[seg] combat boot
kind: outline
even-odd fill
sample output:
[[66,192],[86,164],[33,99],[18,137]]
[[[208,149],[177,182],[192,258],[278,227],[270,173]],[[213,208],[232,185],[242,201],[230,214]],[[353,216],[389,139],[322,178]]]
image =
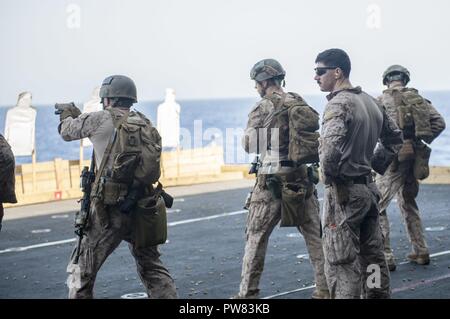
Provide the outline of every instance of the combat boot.
[[232,299],[259,299],[259,290],[254,292],[249,293],[246,295],[245,296],[240,293],[236,294],[229,298]]
[[330,294],[328,290],[323,290],[315,289],[311,297],[311,299],[330,299]]
[[415,263],[419,265],[426,265],[430,264],[430,259],[429,254],[424,254],[420,255],[413,253],[411,253],[407,255],[407,259],[411,262]]
[[389,263],[389,262],[387,263],[389,271],[392,272],[396,270],[396,266],[395,262]]
[[385,253],[385,257],[389,271],[392,272],[396,270],[396,264],[394,256],[392,253]]

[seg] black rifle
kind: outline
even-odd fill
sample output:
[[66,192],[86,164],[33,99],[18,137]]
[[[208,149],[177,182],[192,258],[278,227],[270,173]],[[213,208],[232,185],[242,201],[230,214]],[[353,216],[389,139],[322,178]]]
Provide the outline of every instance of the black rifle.
[[85,166],[82,171],[80,178],[80,184],[84,196],[80,199],[81,205],[80,209],[77,213],[75,219],[75,233],[78,237],[78,241],[75,258],[73,264],[77,264],[80,256],[81,243],[84,236],[84,232],[89,215],[90,211],[91,200],[90,196],[92,188],[92,185],[95,179],[95,160],[94,153],[93,151],[89,170],[87,166]]
[[251,164],[251,166],[248,174],[255,174],[256,177],[258,174],[259,167],[261,166],[259,155],[260,155],[260,147],[259,142],[260,144],[259,137],[259,133],[260,135],[259,129],[256,130],[257,146],[257,150],[256,154],[257,154]]
[[[256,178],[258,175],[258,171],[261,165],[260,159],[259,156],[259,130],[257,130],[257,154],[251,164],[250,170],[249,170],[248,174],[255,174]],[[245,200],[244,206],[243,208],[247,210],[249,209],[252,195],[253,191],[253,188],[248,194]],[[256,186],[256,181],[255,184]]]
[[257,155],[252,162],[251,165],[250,169],[248,174],[255,174],[257,176],[260,165],[260,163],[259,156]]
[[[259,155],[257,155],[254,159],[252,163],[249,171],[248,174],[255,174],[256,178],[258,175],[258,171],[261,164],[260,162]],[[249,209],[252,195],[253,191],[253,188],[247,195],[246,200],[245,198],[244,206],[243,208],[247,210]],[[255,180],[255,186],[257,182]]]

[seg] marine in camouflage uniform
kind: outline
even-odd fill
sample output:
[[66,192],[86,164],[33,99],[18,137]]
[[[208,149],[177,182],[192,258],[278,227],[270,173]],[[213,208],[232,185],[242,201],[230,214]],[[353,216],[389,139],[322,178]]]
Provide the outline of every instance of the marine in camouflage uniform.
[[[323,243],[325,258],[325,273],[332,298],[346,299],[369,298],[390,298],[390,277],[383,251],[383,241],[379,223],[379,214],[378,205],[379,193],[372,179],[372,158],[384,158],[384,149],[394,153],[402,141],[400,132],[393,121],[387,116],[382,107],[359,87],[353,87],[349,80],[351,65],[348,55],[340,49],[330,49],[319,54],[316,60],[316,79],[322,91],[331,92],[327,97],[328,103],[324,111],[319,151],[322,173],[325,186],[324,210],[322,218],[323,232]],[[385,147],[377,149],[383,153],[373,157],[377,141]]]
[[[252,192],[246,226],[246,243],[242,266],[240,290],[236,298],[259,298],[259,283],[263,270],[269,237],[276,225],[280,222],[282,201],[274,197],[268,186],[268,180],[277,175],[284,182],[291,182],[302,183],[309,188],[305,204],[305,217],[301,225],[296,228],[304,237],[314,272],[316,287],[312,297],[320,299],[329,297],[328,290],[323,268],[324,262],[320,231],[319,202],[314,184],[309,181],[305,164],[295,169],[291,169],[289,174],[258,174],[256,182]],[[275,149],[267,151],[267,140],[270,134],[261,133],[269,116],[275,111],[276,105],[282,98],[283,92],[279,84],[283,81],[285,72],[277,61],[270,59],[266,59],[256,64],[252,71],[251,78],[256,81],[256,87],[263,99],[251,110],[243,139],[243,147],[247,153],[262,153],[262,166],[271,161],[269,152],[275,153]],[[281,139],[288,138],[289,134],[286,130],[280,129]],[[278,85],[268,86],[267,80],[274,78]],[[291,101],[295,97],[290,93],[286,95],[285,102]],[[277,159],[282,159],[288,153],[281,151]]]
[[[71,261],[68,266],[69,276],[67,282],[69,289],[69,298],[93,298],[93,289],[97,273],[106,259],[119,245],[123,240],[127,241],[130,250],[136,262],[137,270],[150,298],[177,298],[177,294],[174,281],[160,259],[160,254],[157,246],[142,248],[136,247],[133,238],[133,227],[132,214],[123,214],[117,205],[107,206],[95,196],[91,203],[91,211],[81,246],[81,253],[78,263],[79,267],[73,263],[76,247],[73,251]],[[128,113],[131,106],[136,101],[136,88],[132,80],[124,76],[114,76],[106,78],[101,89],[100,94],[105,110],[97,112],[83,114],[75,107],[65,109],[61,116],[61,122],[58,129],[64,140],[68,141],[81,139],[87,137],[91,140],[94,149],[96,165],[98,170],[109,141],[112,136],[114,129],[112,116],[108,109],[113,108],[114,114],[118,118]],[[107,162],[105,170],[112,167],[112,158]]]
[[[430,264],[429,253],[424,236],[423,228],[417,204],[415,199],[418,195],[419,187],[418,179],[414,175],[415,159],[413,145],[421,144],[421,140],[414,131],[421,128],[421,120],[429,121],[429,131],[425,138],[429,145],[445,128],[445,123],[443,118],[428,100],[423,99],[415,89],[405,87],[410,79],[410,72],[401,65],[393,65],[387,69],[383,75],[383,84],[389,86],[380,98],[388,113],[402,129],[405,141],[405,145],[398,157],[384,175],[377,175],[376,183],[381,193],[380,208],[380,221],[383,234],[385,255],[391,271],[395,270],[396,266],[393,251],[390,244],[390,227],[386,209],[395,195],[406,227],[407,233],[412,246],[412,251],[407,257],[410,261],[420,264]],[[420,102],[425,114],[420,114],[414,129],[402,128],[401,122],[405,120],[400,118],[400,108],[409,103],[408,101]],[[411,156],[403,156],[403,150],[411,152]]]
[[17,203],[15,192],[15,159],[10,146],[4,137],[0,133],[0,231],[2,227],[2,221],[4,213],[3,203]]

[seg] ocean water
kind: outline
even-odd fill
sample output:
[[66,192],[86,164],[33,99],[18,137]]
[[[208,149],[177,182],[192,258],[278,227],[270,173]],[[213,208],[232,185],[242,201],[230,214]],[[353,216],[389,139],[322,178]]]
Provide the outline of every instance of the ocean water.
[[[224,146],[225,153],[224,158],[225,162],[231,164],[248,163],[253,159],[243,152],[240,142],[240,137],[247,121],[247,115],[258,99],[256,98],[195,100],[177,101],[181,106],[181,143],[183,148],[202,147],[214,143]],[[59,117],[54,114],[54,109],[52,105],[37,105],[36,136],[36,146],[37,162],[50,161],[57,157],[65,159],[79,159],[79,141],[64,142],[57,132]],[[450,166],[450,132],[447,128],[432,144],[432,153],[430,161],[431,165]],[[447,125],[450,125],[450,91],[423,92],[423,96],[429,99],[446,120]],[[136,104],[134,108],[144,113],[156,126],[156,118],[157,106],[163,101],[149,101]],[[326,104],[326,99],[324,95],[304,95],[305,100],[321,114]],[[0,132],[4,132],[5,117],[8,107],[0,107]],[[16,163],[31,163],[31,157],[16,157]],[[85,147],[84,158],[89,158],[93,147]]]

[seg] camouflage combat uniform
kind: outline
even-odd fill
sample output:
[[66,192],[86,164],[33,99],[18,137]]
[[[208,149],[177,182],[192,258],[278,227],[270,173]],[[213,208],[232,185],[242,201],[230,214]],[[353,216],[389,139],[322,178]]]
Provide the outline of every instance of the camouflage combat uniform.
[[[267,175],[259,174],[252,193],[246,227],[246,242],[242,268],[239,297],[245,298],[258,297],[259,291],[258,286],[263,271],[266,252],[270,234],[281,219],[281,199],[274,199],[266,184]],[[304,237],[314,271],[317,291],[325,291],[328,295],[328,289],[324,273],[324,260],[320,232],[319,204],[315,187],[308,179],[305,164],[287,176],[280,176],[284,182],[288,179],[301,181],[310,187],[310,195],[306,197],[305,212],[306,217],[302,225],[297,228]],[[246,130],[243,139],[243,145],[246,153],[257,153],[256,144],[267,145],[265,141],[260,140],[257,142],[257,129],[263,128],[263,124],[268,115],[274,110],[274,105],[269,99],[263,98],[250,112]],[[264,134],[259,134],[261,139],[268,138],[261,136]],[[262,157],[266,155],[261,149]]]
[[0,135],[0,190],[0,203],[17,203],[15,192],[15,159],[10,146],[1,133]]
[[2,226],[3,213],[3,207],[2,203],[17,203],[15,192],[15,159],[10,146],[7,142],[5,138],[0,133],[0,231]]
[[[401,143],[401,133],[390,118],[386,116],[374,99],[357,87],[332,93],[327,96],[328,102],[324,112],[319,152],[323,177],[325,184],[324,212],[322,217],[323,233],[323,243],[325,258],[325,273],[332,298],[388,298],[390,294],[390,278],[383,252],[383,241],[378,218],[379,213],[378,204],[379,194],[375,185],[371,180],[371,161],[377,141],[381,138],[381,143],[387,147]],[[374,265],[379,271],[379,285],[369,287],[366,282],[369,275],[367,271],[369,265]]]
[[[79,263],[80,271],[72,263],[75,252],[75,248],[72,254],[72,259],[68,266],[69,277],[67,282],[69,287],[69,298],[92,298],[95,279],[98,271],[105,260],[123,240],[127,241],[131,252],[136,261],[138,272],[150,298],[178,298],[174,282],[169,273],[159,258],[160,256],[157,246],[145,248],[136,248],[133,242],[131,214],[124,214],[115,206],[105,206],[101,201],[93,199],[91,206],[91,213],[87,224],[86,233],[82,241]],[[60,133],[64,140],[68,141],[81,139],[87,137],[91,140],[95,151],[97,170],[101,162],[106,148],[114,130],[111,114],[107,110],[83,114],[74,119],[70,117],[63,120],[60,125]],[[122,114],[127,113],[129,109],[120,109]],[[112,163],[110,159],[106,167]]]
[[[379,203],[380,209],[380,222],[383,234],[385,239],[384,244],[384,251],[389,265],[395,269],[395,264],[393,252],[390,243],[390,226],[386,210],[393,198],[397,195],[397,202],[405,223],[409,239],[412,245],[412,254],[418,256],[428,256],[429,254],[426,242],[424,236],[422,223],[420,218],[419,211],[415,198],[417,197],[419,189],[419,184],[413,172],[414,161],[404,161],[399,163],[395,160],[383,176],[377,175],[376,183],[381,195],[381,199]],[[391,118],[399,125],[399,116],[398,109],[400,102],[396,97],[401,95],[404,89],[401,85],[385,90],[380,99]],[[442,117],[430,103],[428,103],[432,136],[434,140],[445,128],[445,123]],[[404,132],[404,138],[410,138],[406,132]]]

